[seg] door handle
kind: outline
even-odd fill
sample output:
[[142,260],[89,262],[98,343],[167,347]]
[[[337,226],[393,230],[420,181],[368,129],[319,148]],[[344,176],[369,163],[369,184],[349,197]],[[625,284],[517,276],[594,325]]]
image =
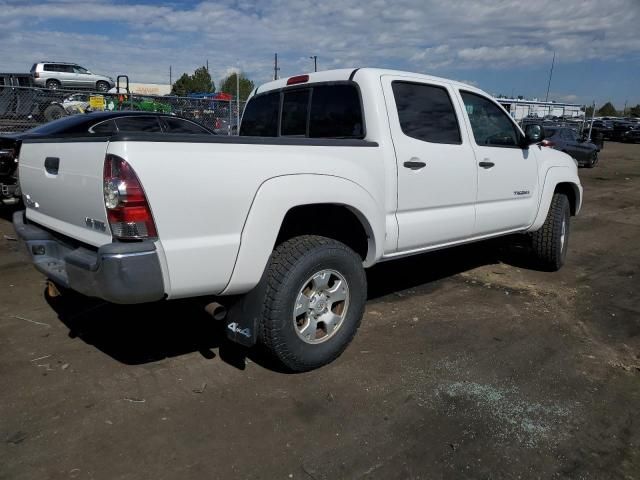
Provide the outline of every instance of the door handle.
[[403,166],[410,169],[414,170],[418,170],[425,167],[427,163],[420,161],[410,160],[412,161],[408,161],[404,162]]
[[58,174],[59,166],[60,159],[57,157],[46,157],[44,164],[45,169],[49,174],[56,175]]
[[480,163],[479,161],[479,166],[483,168],[488,169],[492,168],[495,164],[493,162],[487,161],[481,161]]

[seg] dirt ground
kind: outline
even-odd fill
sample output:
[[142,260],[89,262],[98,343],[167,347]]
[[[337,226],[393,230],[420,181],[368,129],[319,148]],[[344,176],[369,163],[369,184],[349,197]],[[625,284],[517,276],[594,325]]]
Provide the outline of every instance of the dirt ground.
[[369,272],[370,298],[362,327],[352,344],[337,362],[312,373],[282,374],[255,351],[247,352],[224,341],[220,327],[190,301],[121,308],[85,298],[46,298],[44,278],[20,256],[6,209],[0,220],[0,479],[298,479],[515,478],[638,479],[640,470],[640,145],[606,144],[597,168],[579,171],[586,191],[583,212],[573,221],[567,265],[557,274],[532,270],[525,247],[512,237],[381,265]]

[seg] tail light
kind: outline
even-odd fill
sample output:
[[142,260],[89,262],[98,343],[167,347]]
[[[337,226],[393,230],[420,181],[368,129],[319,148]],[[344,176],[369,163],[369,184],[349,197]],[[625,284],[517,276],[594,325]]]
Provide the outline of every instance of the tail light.
[[34,78],[39,78],[39,74],[40,73],[36,72],[32,75],[34,75]]
[[542,146],[553,147],[556,145],[553,141],[545,139],[541,141],[541,144]]
[[221,127],[221,122],[219,118],[216,118],[215,124],[215,128],[218,129],[222,128]]
[[108,219],[113,236],[119,239],[142,239],[157,236],[156,226],[143,188],[133,168],[123,159],[117,156],[109,154],[105,157],[104,168],[104,198]]

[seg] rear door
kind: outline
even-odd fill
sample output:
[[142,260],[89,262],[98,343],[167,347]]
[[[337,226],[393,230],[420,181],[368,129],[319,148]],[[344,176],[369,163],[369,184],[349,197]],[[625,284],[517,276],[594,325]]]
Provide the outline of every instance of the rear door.
[[522,134],[508,114],[493,100],[478,93],[464,91],[460,91],[465,110],[465,115],[473,140],[473,146],[476,158],[477,184],[476,223],[475,236],[487,235],[519,229],[530,225],[537,210],[538,196],[538,166],[533,148],[527,149],[522,148],[521,141]]
[[41,225],[91,245],[98,246],[111,242],[111,235],[106,215],[103,193],[103,168],[107,145],[107,141],[67,141],[61,142],[25,139],[20,151],[19,174],[21,186],[27,208],[26,213],[27,218]]
[[420,249],[464,239],[472,234],[475,220],[476,172],[474,152],[468,140],[461,130],[459,120],[462,113],[459,106],[454,102],[451,87],[444,83],[419,80],[407,77],[386,75],[381,78],[389,119],[389,124],[397,161],[398,197],[397,219],[399,227],[398,251],[406,251]]

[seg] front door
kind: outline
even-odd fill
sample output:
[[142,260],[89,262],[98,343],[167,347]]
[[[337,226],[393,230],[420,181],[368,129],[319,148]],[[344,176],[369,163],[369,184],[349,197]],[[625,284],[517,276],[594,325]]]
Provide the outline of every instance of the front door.
[[522,148],[522,133],[509,116],[492,100],[477,93],[461,91],[461,96],[465,109],[465,113],[474,141],[478,179],[477,193],[475,237],[525,228],[531,224],[537,211],[538,195],[538,167],[534,148]]
[[398,251],[418,250],[467,238],[472,234],[475,220],[476,170],[473,149],[460,128],[461,110],[458,103],[452,101],[453,92],[449,84],[414,79],[410,77],[384,75],[382,79],[383,88],[397,163],[398,195],[397,219],[399,228]]

